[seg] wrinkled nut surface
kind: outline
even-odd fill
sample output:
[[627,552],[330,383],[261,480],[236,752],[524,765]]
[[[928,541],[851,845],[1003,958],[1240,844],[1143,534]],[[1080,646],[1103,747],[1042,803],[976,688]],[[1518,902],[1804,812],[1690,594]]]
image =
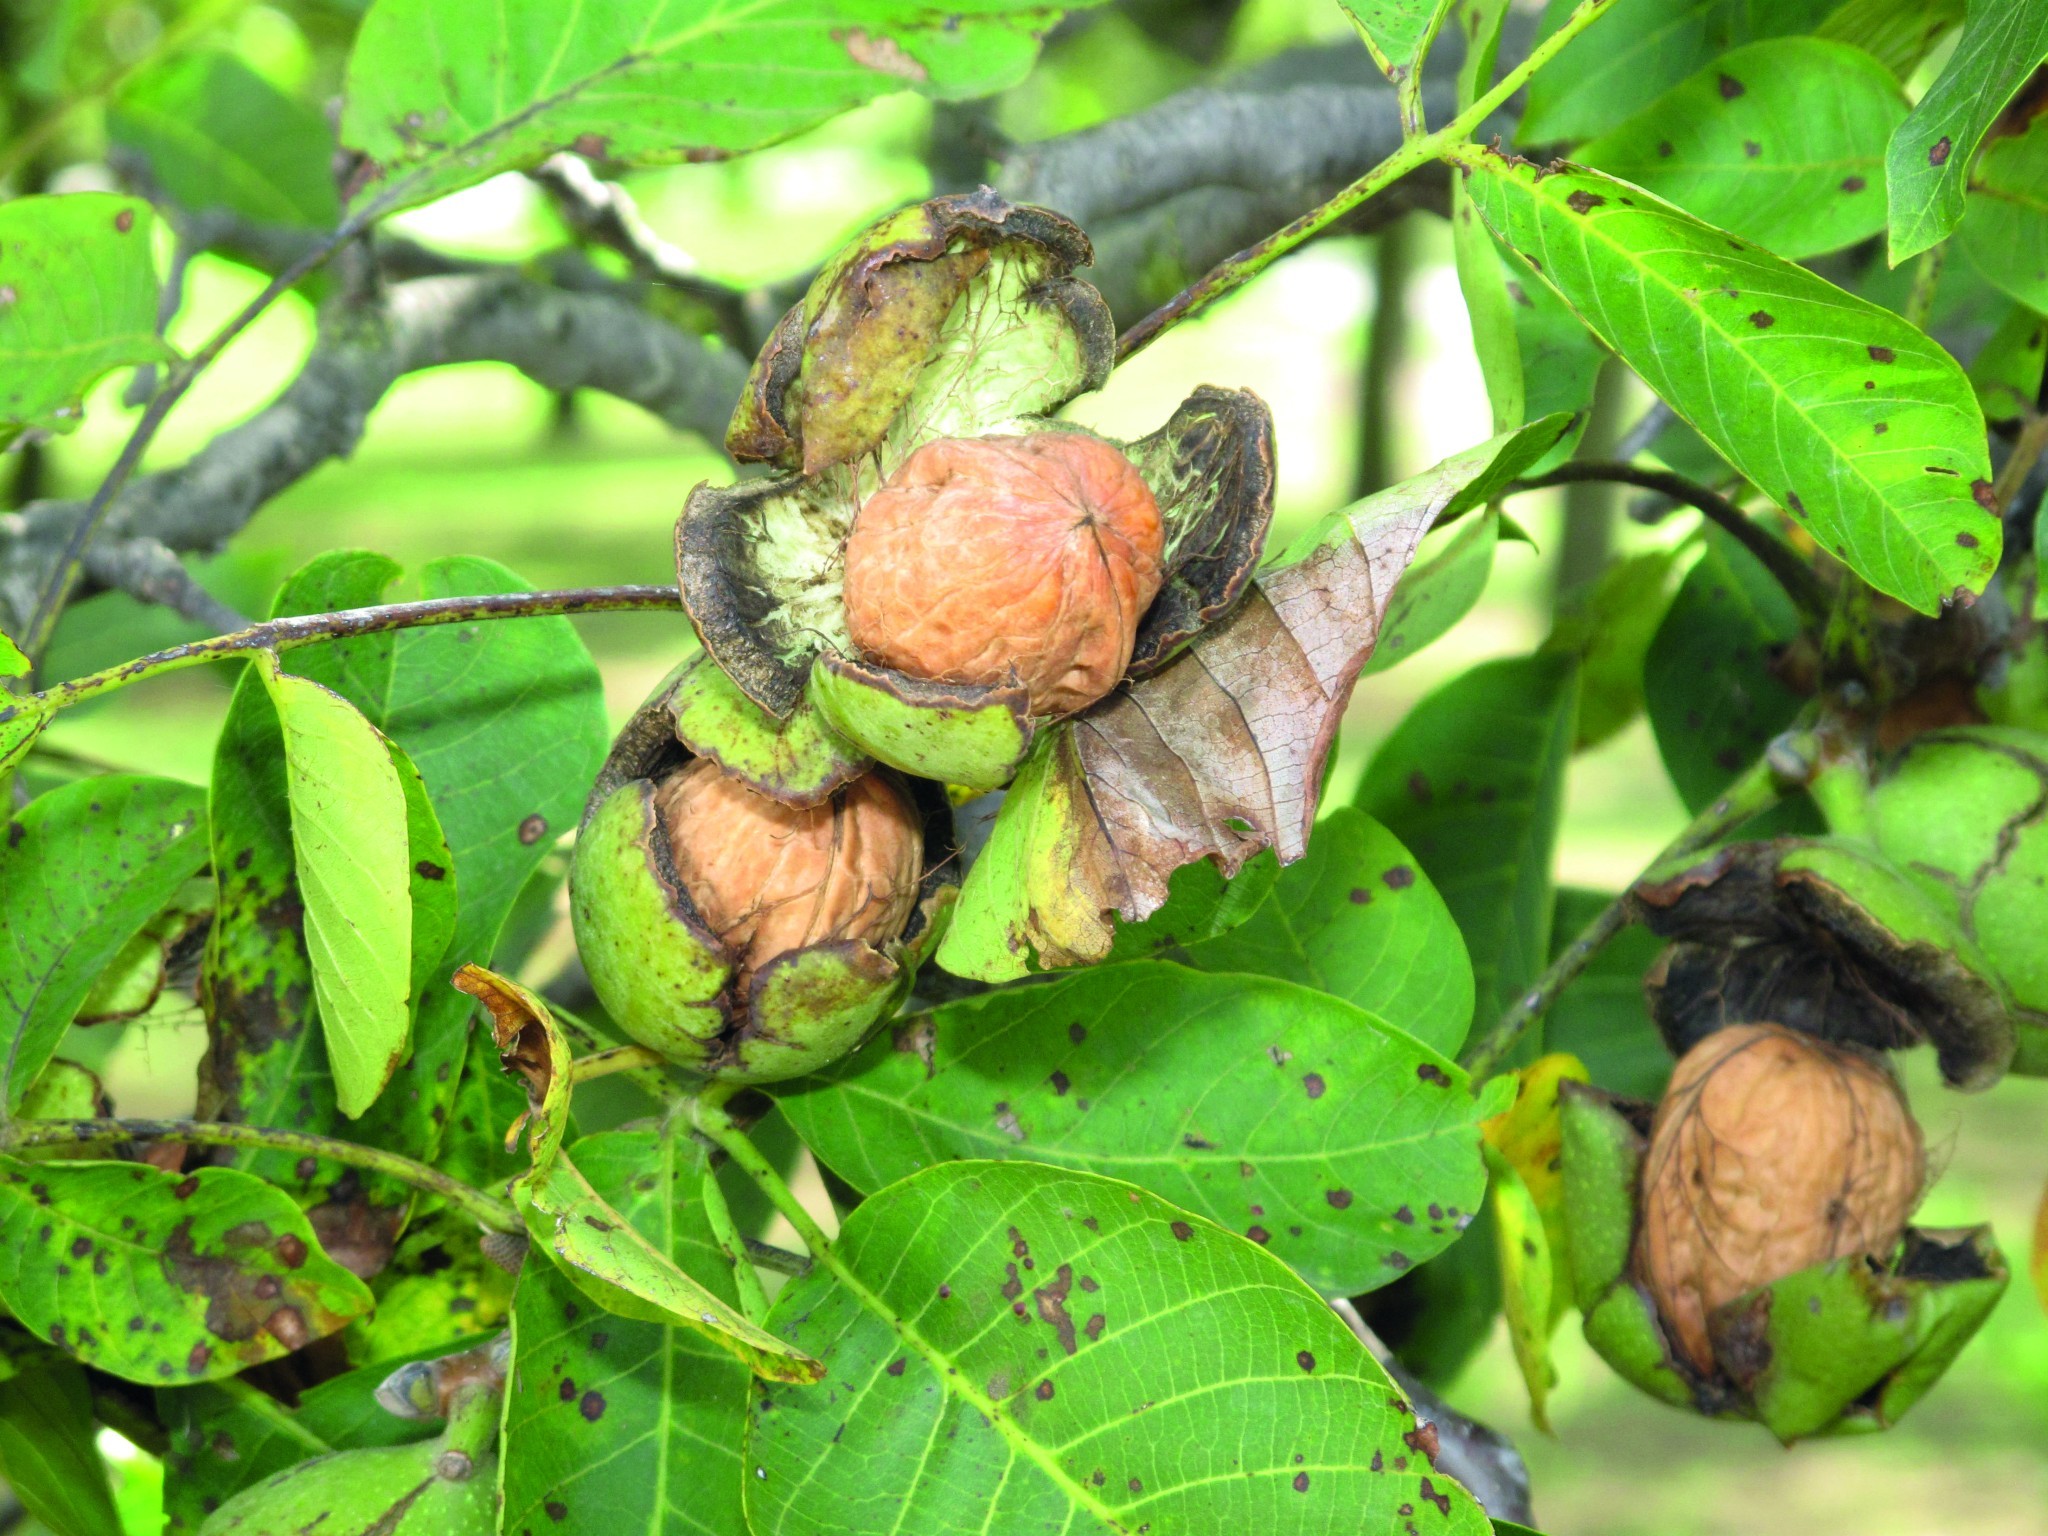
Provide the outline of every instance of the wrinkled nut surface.
[[656,789],[655,804],[667,829],[675,869],[703,919],[734,956],[739,992],[744,997],[754,972],[780,954],[819,943],[859,939],[878,945],[899,936],[917,899],[923,856],[920,823],[903,797],[881,775],[866,774],[818,806],[799,809],[780,804],[700,757],[672,774]]
[[966,684],[1023,684],[1033,716],[1060,716],[1085,707],[1117,686],[1129,661],[1137,625],[1159,590],[1164,537],[1160,514],[1150,490],[1128,459],[1112,445],[1080,432],[1048,432],[1029,436],[938,440],[923,445],[862,505],[846,547],[844,592],[851,639],[868,658],[919,678]]
[[1924,1164],[1921,1134],[1893,1080],[1880,1064],[1775,1024],[1743,1024],[1720,1029],[1694,1046],[1679,1062],[1657,1112],[1643,1169],[1635,1265],[1676,1346],[1703,1373],[1715,1369],[1708,1320],[1715,1309],[1749,1291],[1833,1258],[1891,1251],[1921,1191]]

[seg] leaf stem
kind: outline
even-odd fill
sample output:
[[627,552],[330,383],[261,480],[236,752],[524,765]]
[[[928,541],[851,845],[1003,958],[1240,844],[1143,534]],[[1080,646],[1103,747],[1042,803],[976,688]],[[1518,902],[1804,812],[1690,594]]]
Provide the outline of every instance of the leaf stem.
[[1911,286],[1901,314],[1911,324],[1924,331],[1931,316],[1939,281],[1945,262],[1946,242],[1934,245],[1923,252],[1916,264]]
[[574,1058],[569,1064],[568,1075],[571,1084],[579,1084],[613,1074],[648,1068],[659,1070],[665,1061],[657,1052],[641,1045],[619,1045]]
[[1505,489],[1508,495],[1573,483],[1606,482],[1629,485],[1657,492],[1700,512],[1735,539],[1766,568],[1803,615],[1816,628],[1825,623],[1831,607],[1830,593],[1817,574],[1794,550],[1744,513],[1734,502],[1708,488],[1675,473],[1614,461],[1570,461],[1543,475],[1514,482]]
[[714,1082],[699,1093],[694,1104],[695,1126],[753,1180],[773,1206],[790,1222],[815,1259],[839,1275],[843,1267],[830,1257],[831,1241],[768,1159],[756,1147],[724,1107],[740,1085]]
[[756,1326],[763,1325],[768,1309],[768,1302],[751,1254],[739,1234],[715,1172],[706,1169],[702,1179],[701,1196],[706,1217],[714,1238],[732,1269],[737,1297],[743,1315]]
[[1125,332],[1118,342],[1118,361],[1134,355],[1174,325],[1256,277],[1280,258],[1322,231],[1404,175],[1460,143],[1533,75],[1608,8],[1611,0],[1581,0],[1562,26],[1440,130],[1407,138],[1392,154],[1320,205],[1251,246],[1229,257]]
[[[1461,1061],[1477,1082],[1497,1071],[1525,1030],[1542,1016],[1602,948],[1629,921],[1624,892],[1603,908],[1542,974],[1503,1014],[1490,1030],[1462,1054]],[[1813,757],[1797,727],[1775,740],[1766,754],[1739,776],[1652,861],[1652,866],[1705,848],[1776,803],[1802,778]]]
[[0,708],[0,724],[35,706],[52,712],[143,680],[204,663],[256,651],[283,651],[314,643],[409,628],[487,620],[608,611],[647,610],[681,611],[680,594],[675,586],[640,584],[442,598],[275,619],[239,631],[179,645],[59,684]]
[[16,1121],[0,1132],[0,1149],[12,1151],[38,1147],[65,1147],[131,1140],[297,1152],[383,1174],[422,1192],[437,1196],[493,1231],[523,1232],[520,1215],[509,1202],[468,1185],[424,1163],[390,1151],[310,1133],[237,1123],[176,1120],[96,1118]]

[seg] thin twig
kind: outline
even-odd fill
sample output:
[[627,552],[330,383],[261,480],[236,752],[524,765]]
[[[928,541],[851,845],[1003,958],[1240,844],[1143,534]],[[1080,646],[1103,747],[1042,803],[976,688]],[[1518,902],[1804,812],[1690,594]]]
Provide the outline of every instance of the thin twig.
[[644,1046],[628,1044],[612,1047],[574,1058],[569,1065],[568,1077],[571,1083],[579,1084],[610,1075],[649,1068],[660,1069],[665,1060],[656,1052]]
[[2048,414],[2034,412],[2029,414],[2019,433],[2012,449],[1994,480],[1990,497],[2001,518],[2048,447]]
[[1807,619],[1822,623],[1830,610],[1831,596],[1822,580],[1788,545],[1770,534],[1725,497],[1678,474],[1611,461],[1573,461],[1540,476],[1514,482],[1506,489],[1509,495],[1572,483],[1609,482],[1630,485],[1658,492],[1700,512],[1733,537],[1765,567]]
[[1917,328],[1924,330],[1932,314],[1939,280],[1945,263],[1946,242],[1931,247],[1922,254],[1916,265],[1912,282],[1901,316]]
[[440,598],[270,620],[233,633],[176,646],[62,683],[0,710],[0,725],[30,706],[55,711],[151,677],[235,655],[261,650],[282,651],[310,644],[408,628],[488,620],[612,611],[649,610],[682,611],[677,587],[636,583],[628,585]]
[[368,209],[346,220],[277,275],[270,283],[187,360],[171,370],[163,387],[148,404],[116,460],[74,526],[41,591],[19,644],[28,655],[39,659],[47,644],[62,610],[82,574],[84,552],[101,527],[119,491],[126,485],[165,419],[199,376],[268,306],[368,226]]
[[311,1133],[229,1122],[97,1118],[16,1121],[0,1133],[0,1146],[10,1151],[34,1147],[62,1147],[126,1141],[162,1141],[189,1145],[246,1147],[305,1154],[380,1173],[444,1200],[494,1231],[518,1232],[525,1230],[517,1210],[507,1201],[470,1186],[430,1166],[397,1153]]
[[[1531,986],[1509,1006],[1490,1030],[1467,1048],[1460,1060],[1476,1081],[1497,1070],[1526,1029],[1547,1011],[1604,946],[1628,923],[1624,893],[1604,907]],[[1792,785],[1779,766],[1788,760],[1783,738],[1739,777],[1652,861],[1652,865],[1705,848],[1778,802]]]
[[1231,256],[1125,332],[1118,342],[1119,361],[1134,355],[1170,327],[1251,280],[1279,259],[1409,172],[1463,142],[1470,133],[1526,83],[1529,77],[1609,8],[1608,0],[1582,0],[1566,21],[1488,91],[1438,131],[1408,138],[1394,153],[1331,198],[1255,244]]

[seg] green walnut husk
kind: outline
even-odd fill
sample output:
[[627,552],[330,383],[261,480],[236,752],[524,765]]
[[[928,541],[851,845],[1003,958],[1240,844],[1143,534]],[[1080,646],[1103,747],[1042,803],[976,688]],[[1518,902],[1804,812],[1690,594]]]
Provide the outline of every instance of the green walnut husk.
[[2048,1075],[2048,735],[2016,728],[1985,727],[1942,730],[1920,735],[1884,767],[1869,798],[1868,820],[1878,845],[1975,943],[2011,992],[2018,1044],[2011,1070],[2033,1076]]
[[[920,777],[986,790],[1009,781],[1041,727],[1020,687],[935,682],[871,663],[851,642],[843,597],[843,549],[860,506],[916,448],[934,440],[1081,430],[1051,418],[1069,400],[1104,384],[1114,360],[1114,329],[1101,295],[1071,274],[1093,258],[1080,229],[1050,210],[1012,205],[986,191],[934,199],[883,220],[841,250],[784,318],[759,356],[726,438],[734,458],[770,464],[778,477],[692,491],[676,529],[677,562],[684,603],[706,648],[740,694],[791,733],[828,739],[845,759],[872,758]],[[1253,576],[1273,509],[1273,445],[1270,412],[1249,392],[1202,387],[1155,433],[1119,447],[1151,489],[1164,526],[1163,584],[1139,624],[1127,678],[1150,675],[1239,601]]]
[[1880,1262],[1861,1257],[1834,1260],[1795,1273],[1720,1306],[1709,1318],[1716,1365],[1703,1374],[1670,1341],[1648,1293],[1631,1271],[1638,1183],[1652,1107],[1569,1082],[1561,1092],[1563,1205],[1573,1291],[1588,1342],[1625,1379],[1661,1401],[1714,1418],[1756,1420],[1782,1441],[1882,1430],[1896,1423],[1935,1383],[1995,1306],[2010,1277],[1988,1227],[1950,1230],[1907,1229],[1899,1247]]
[[[758,969],[744,1000],[738,994],[736,960],[705,923],[676,872],[654,795],[656,784],[695,755],[715,755],[721,766],[750,779],[741,762],[783,787],[787,804],[814,805],[868,766],[814,735],[795,741],[764,726],[757,707],[732,691],[715,665],[699,655],[677,667],[622,732],[595,784],[577,840],[570,879],[571,911],[579,952],[598,997],[622,1032],[671,1061],[709,1077],[738,1082],[781,1081],[819,1069],[851,1051],[894,1012],[908,992],[919,966],[939,942],[959,891],[950,806],[939,786],[918,780],[902,786],[922,820],[924,866],[916,902],[901,934],[879,946],[856,940],[820,943],[785,953]],[[723,742],[719,754],[695,752],[679,738],[687,730],[705,732],[692,740]]]
[[1649,871],[1628,894],[1631,916],[1672,942],[1644,982],[1650,1010],[1675,1057],[1724,1024],[1770,1019],[1826,1040],[1888,1050],[1930,1043],[1951,1086],[1979,1090],[2000,1078],[2014,1057],[2014,1026],[2009,1003],[1991,962],[1945,907],[1879,852],[1854,841],[1831,838],[1783,838],[1762,842],[1735,843],[1667,862]]
[[480,1382],[457,1391],[446,1405],[447,1428],[439,1438],[402,1446],[340,1451],[301,1462],[228,1499],[201,1527],[200,1536],[301,1536],[310,1531],[348,1536],[489,1536],[496,1530],[497,1440],[501,1384]]

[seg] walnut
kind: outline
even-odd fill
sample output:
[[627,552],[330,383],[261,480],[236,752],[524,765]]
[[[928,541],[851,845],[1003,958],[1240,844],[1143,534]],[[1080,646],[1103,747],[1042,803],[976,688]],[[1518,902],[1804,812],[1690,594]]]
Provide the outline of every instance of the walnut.
[[707,759],[695,759],[668,777],[656,791],[655,802],[667,829],[674,866],[699,914],[735,959],[739,995],[745,996],[754,973],[777,956],[801,947],[858,939],[877,946],[899,937],[917,899],[923,859],[920,823],[903,796],[880,774],[868,773],[814,808],[792,808],[757,792]]
[[1678,1350],[1704,1374],[1715,1369],[1709,1319],[1717,1308],[1756,1288],[1830,1259],[1854,1255],[1886,1256],[1895,1247],[1923,1185],[1922,1137],[1892,1076],[1874,1059],[1772,1023],[1731,1025],[1706,1036],[1679,1061],[1657,1113],[1643,1170],[1634,1265]]
[[919,447],[860,508],[845,552],[845,599],[851,638],[867,658],[916,677],[963,684],[1023,684],[1033,716],[1058,716],[1084,708],[1116,687],[1129,661],[1137,625],[1160,588],[1164,534],[1157,504],[1137,470],[1115,446],[1080,432],[1053,431],[1026,436],[936,440]]

